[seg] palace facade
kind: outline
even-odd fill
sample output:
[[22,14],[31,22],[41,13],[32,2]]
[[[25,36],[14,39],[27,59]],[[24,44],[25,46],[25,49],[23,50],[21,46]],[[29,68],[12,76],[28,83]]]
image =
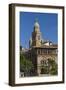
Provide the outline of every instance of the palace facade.
[[[38,21],[35,21],[33,30],[31,38],[29,41],[29,49],[25,51],[25,52],[27,56],[27,57],[31,59],[34,66],[33,71],[32,70],[33,75],[37,75],[40,76],[45,75],[49,75],[56,74],[54,75],[58,74],[57,68],[58,69],[57,67],[58,63],[58,48],[57,44],[53,44],[51,41],[47,40],[43,40],[42,37],[40,29],[40,25],[39,25]],[[54,70],[56,71],[53,71]]]

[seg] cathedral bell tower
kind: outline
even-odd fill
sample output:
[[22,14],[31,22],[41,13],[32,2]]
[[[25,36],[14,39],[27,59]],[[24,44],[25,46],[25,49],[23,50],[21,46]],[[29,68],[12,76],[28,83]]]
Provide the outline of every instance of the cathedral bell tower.
[[34,29],[32,33],[32,47],[37,47],[41,46],[41,37],[40,26],[37,20],[36,20],[34,24]]

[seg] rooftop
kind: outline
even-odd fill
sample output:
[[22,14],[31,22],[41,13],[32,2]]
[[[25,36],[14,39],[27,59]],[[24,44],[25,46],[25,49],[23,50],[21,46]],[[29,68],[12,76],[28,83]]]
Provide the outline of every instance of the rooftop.
[[56,48],[54,49],[58,48],[58,45],[56,44],[52,44],[54,45],[48,45],[50,46],[47,45],[35,46],[32,48]]

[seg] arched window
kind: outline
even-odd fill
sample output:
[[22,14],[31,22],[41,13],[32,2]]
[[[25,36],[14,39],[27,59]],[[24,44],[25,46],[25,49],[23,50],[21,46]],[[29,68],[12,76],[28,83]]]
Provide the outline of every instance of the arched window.
[[44,67],[42,68],[41,69],[41,74],[48,74],[48,68]]
[[41,65],[46,66],[48,66],[48,60],[41,60]]

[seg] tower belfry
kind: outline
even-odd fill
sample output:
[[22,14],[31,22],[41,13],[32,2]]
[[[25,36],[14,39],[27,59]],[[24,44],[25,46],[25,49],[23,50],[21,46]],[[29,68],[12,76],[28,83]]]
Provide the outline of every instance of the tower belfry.
[[40,26],[38,20],[35,20],[34,27],[34,29],[32,33],[32,48],[34,46],[38,47],[41,46],[41,37]]

